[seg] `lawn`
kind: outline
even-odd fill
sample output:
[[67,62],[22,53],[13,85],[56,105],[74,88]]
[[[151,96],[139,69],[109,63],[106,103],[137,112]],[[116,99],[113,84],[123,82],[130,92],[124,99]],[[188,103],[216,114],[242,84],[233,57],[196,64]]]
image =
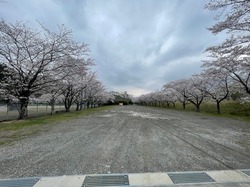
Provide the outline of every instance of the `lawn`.
[[[243,103],[232,101],[222,101],[221,104],[221,114],[217,114],[216,109],[216,103],[210,102],[203,102],[200,107],[200,113],[203,114],[215,116],[226,117],[238,119],[250,122],[250,103]],[[186,105],[186,110],[184,111],[196,111],[196,109],[194,105],[190,103]],[[169,109],[173,109],[181,111],[183,111],[181,103],[176,103],[176,108],[174,108],[171,104],[169,108]],[[166,107],[165,105],[164,108]]]

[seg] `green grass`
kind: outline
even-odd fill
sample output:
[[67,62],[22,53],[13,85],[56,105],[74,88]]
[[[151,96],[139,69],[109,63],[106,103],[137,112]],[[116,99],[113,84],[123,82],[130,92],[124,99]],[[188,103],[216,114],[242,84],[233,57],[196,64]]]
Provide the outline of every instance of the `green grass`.
[[23,120],[19,120],[3,122],[0,123],[0,146],[3,145],[8,144],[14,141],[19,140],[23,138],[42,131],[46,131],[46,130],[50,125],[55,124],[58,122],[60,122],[75,119],[79,117],[85,116],[96,113],[101,111],[108,110],[113,108],[113,106],[102,106],[104,107],[92,108],[85,110],[79,111],[75,111],[64,113],[59,113],[57,114],[40,117],[27,119]]
[[[224,117],[238,119],[250,122],[250,103],[242,103],[231,101],[222,101],[221,104],[221,114],[217,114],[216,107],[216,103],[214,102],[203,102],[200,107],[200,113],[212,116]],[[195,112],[196,110],[195,106],[192,104],[188,104],[187,103],[185,112],[191,112],[189,111]],[[181,111],[183,111],[181,103],[176,103],[176,108],[174,108],[171,104],[169,108],[169,109],[173,109]],[[167,106],[163,107],[166,108],[166,107]]]
[[80,111],[76,111],[61,113],[39,117],[21,120],[17,120],[6,122],[4,122],[0,123],[0,131],[3,130],[17,130],[26,127],[40,125],[56,122],[58,122],[72,119],[76,118],[80,116],[88,115],[101,111],[110,109],[114,106],[103,106],[105,107],[92,108],[85,110]]
[[6,143],[6,141],[0,141],[0,146],[3,145],[7,144]]

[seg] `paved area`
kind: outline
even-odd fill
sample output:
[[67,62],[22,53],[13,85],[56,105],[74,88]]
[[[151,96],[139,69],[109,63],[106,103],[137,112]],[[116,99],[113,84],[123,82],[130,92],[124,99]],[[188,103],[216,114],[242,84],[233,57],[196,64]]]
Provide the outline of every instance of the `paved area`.
[[200,187],[248,187],[250,184],[250,174],[249,176],[250,169],[246,170],[228,170],[210,171],[188,172],[154,173],[121,174],[88,175],[61,176],[53,177],[30,178],[8,179],[0,179],[0,187],[17,187],[15,186],[24,187],[56,187],[54,186],[63,187],[80,187],[103,186],[117,186],[130,187],[153,186],[182,187],[189,187],[193,186]]
[[123,173],[173,172],[180,171],[229,170],[250,168],[250,124],[236,120],[212,117],[190,112],[182,112],[137,106],[118,106],[111,110],[102,112],[54,125],[48,130],[14,143],[14,144],[0,147],[0,178],[36,177],[72,175]]

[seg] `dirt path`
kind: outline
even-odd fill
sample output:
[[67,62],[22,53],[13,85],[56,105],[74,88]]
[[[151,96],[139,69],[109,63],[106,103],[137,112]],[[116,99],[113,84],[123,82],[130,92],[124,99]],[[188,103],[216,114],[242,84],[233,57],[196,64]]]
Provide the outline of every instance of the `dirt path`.
[[246,168],[250,168],[250,124],[235,120],[222,118],[215,118],[193,113],[142,107],[140,106],[117,106],[113,110],[107,111],[54,125],[49,132],[42,132],[32,137],[29,137],[14,144],[0,147],[0,178],[42,176],[69,175],[79,174],[110,173],[163,172],[177,171],[200,170],[241,169]]

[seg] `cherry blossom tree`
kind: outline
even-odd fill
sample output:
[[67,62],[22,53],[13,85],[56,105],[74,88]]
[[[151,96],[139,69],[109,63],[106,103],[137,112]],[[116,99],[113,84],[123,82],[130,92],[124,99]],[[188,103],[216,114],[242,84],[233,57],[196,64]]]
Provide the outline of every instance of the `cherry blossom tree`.
[[6,90],[4,90],[4,86],[2,84],[4,81],[8,76],[8,72],[6,70],[6,66],[4,66],[4,65],[0,63],[0,84],[1,82],[0,89],[0,101],[6,100]]
[[210,0],[210,2],[205,5],[205,8],[210,10],[213,11],[219,11],[218,15],[214,18],[219,21],[209,29],[212,33],[216,34],[225,30],[229,32],[236,31],[250,31],[249,24],[250,24],[249,19],[250,21],[250,1],[248,0]]
[[149,106],[153,106],[152,98],[152,94],[154,93],[147,93],[149,94],[144,94],[138,97],[137,98],[137,103],[141,104],[142,105]]
[[172,104],[172,100],[171,102],[170,100],[169,95],[168,96],[165,90],[158,90],[147,94],[141,95],[141,96],[136,98],[136,102],[142,105],[151,106],[164,106],[166,103],[168,107],[170,103],[170,101]]
[[85,94],[87,102],[86,104],[87,108],[94,107],[98,100],[100,100],[100,97],[104,91],[105,90],[103,85],[95,76],[93,79],[92,77],[91,83],[86,87],[86,91]]
[[[244,89],[246,93],[250,94],[250,45],[247,46],[249,47],[244,47],[243,51],[240,47],[235,47],[234,50],[229,50],[229,53],[226,52],[226,49],[221,49],[224,51],[222,51],[216,47],[211,47],[206,50],[210,52],[210,57],[213,57],[209,60],[205,60],[203,64],[204,69],[205,68],[211,68],[215,69],[219,72],[221,71],[225,72],[235,81],[241,84]],[[247,49],[248,48],[248,51],[246,51]]]
[[50,89],[50,93],[48,93],[42,94],[40,98],[42,102],[47,104],[51,107],[51,111],[50,114],[53,115],[55,110],[55,105],[58,100],[60,100],[60,95],[58,93],[59,90],[54,89],[52,92]]
[[[60,82],[61,87],[60,90],[60,94],[63,95],[63,100],[62,98],[65,108],[66,112],[70,112],[70,108],[73,103],[77,103],[82,102],[82,96],[81,94],[84,88],[85,90],[89,81],[85,79],[88,75],[89,70],[91,65],[93,65],[91,57],[86,60],[84,58],[80,58],[66,57],[63,61],[63,63],[68,64],[62,68],[62,76],[64,77]],[[77,109],[79,109],[79,105],[77,105]],[[77,102],[77,100],[81,101]]]
[[18,22],[15,24],[9,24],[2,20],[0,22],[0,61],[6,65],[11,73],[11,76],[4,82],[5,88],[9,94],[14,96],[19,100],[20,106],[19,120],[27,116],[27,108],[30,96],[46,88],[52,82],[59,81],[55,78],[59,78],[60,70],[65,63],[61,63],[61,59],[67,56],[78,56],[85,55],[88,50],[87,44],[82,43],[80,44],[73,41],[71,37],[71,31],[63,26],[59,27],[59,32],[53,32],[43,27],[42,27],[40,31],[29,28],[26,23]]
[[97,93],[94,98],[94,102],[96,103],[93,103],[99,105],[99,104],[103,105],[104,104],[108,104],[110,102],[114,101],[115,97],[114,99],[113,93],[112,95],[111,93],[104,90],[99,90],[101,91]]
[[81,110],[83,109],[83,105],[86,100],[85,99],[87,98],[84,98],[84,91],[91,82],[95,77],[95,73],[90,72],[91,66],[95,65],[94,62],[94,60],[88,56],[84,57],[86,58],[76,59],[74,59],[75,62],[73,67],[70,69],[74,71],[71,73],[77,75],[78,79],[77,80],[77,86],[79,90],[75,97],[76,97],[75,101],[74,101],[76,104],[77,105],[76,110]]
[[188,102],[187,97],[187,93],[188,89],[189,81],[188,79],[179,79],[181,80],[177,80],[171,81],[165,84],[163,87],[164,90],[171,90],[172,94],[173,92],[174,94],[182,104],[183,110],[185,110],[187,102]]
[[98,106],[108,99],[110,99],[106,96],[108,96],[107,93],[106,93],[103,85],[100,85],[100,87],[95,94],[93,98],[93,102],[92,107],[94,107]]
[[155,91],[150,95],[151,99],[154,104],[154,106],[158,106],[156,105],[160,106],[163,106],[164,104],[165,101],[166,103],[166,97],[164,97],[164,93],[162,91],[156,90],[158,91]]
[[136,97],[135,102],[140,105],[147,105],[146,101],[145,100],[146,95],[144,94],[143,94],[138,97]]
[[230,78],[228,73],[226,72],[217,71],[216,69],[209,68],[211,69],[207,69],[202,72],[201,75],[205,79],[206,79],[205,83],[206,92],[212,99],[216,101],[216,109],[218,114],[220,114],[221,113],[220,104],[223,100],[227,99],[229,95],[230,82]]
[[175,90],[171,88],[164,88],[163,86],[163,91],[162,91],[164,95],[164,102],[167,103],[167,106],[168,108],[171,103],[175,109],[175,103],[179,100],[177,96],[177,94]]
[[206,80],[201,76],[199,75],[195,75],[188,79],[187,92],[186,97],[188,101],[194,105],[195,105],[197,113],[198,112],[200,112],[200,106],[206,96],[206,89],[205,84]]
[[224,71],[228,72],[231,78],[242,85],[246,93],[250,94],[250,0],[212,0],[204,7],[213,11],[220,11],[216,17],[217,23],[210,28],[209,29],[212,33],[217,34],[225,30],[229,36],[223,43],[215,46],[208,47],[206,50],[209,54],[210,59],[205,61],[203,66],[213,68],[219,71]]
[[69,112],[72,105],[75,101],[77,93],[79,92],[79,90],[77,86],[78,85],[73,82],[75,81],[69,80],[66,81],[60,84],[62,84],[63,85],[62,90],[62,94],[63,98],[62,99],[65,107],[65,111],[68,112]]

